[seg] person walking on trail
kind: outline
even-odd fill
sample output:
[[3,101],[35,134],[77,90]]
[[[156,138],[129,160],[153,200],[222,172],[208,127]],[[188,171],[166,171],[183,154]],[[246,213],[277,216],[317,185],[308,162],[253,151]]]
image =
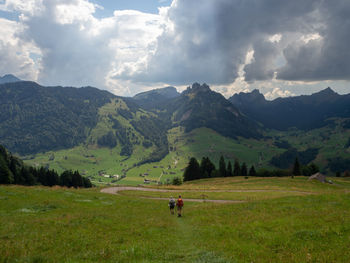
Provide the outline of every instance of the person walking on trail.
[[171,197],[169,201],[169,205],[168,203],[170,209],[170,213],[173,215],[174,215],[175,201],[173,197]]
[[179,197],[176,202],[177,211],[178,215],[178,217],[181,217],[182,215],[182,210],[184,203],[181,197],[181,195],[179,195]]

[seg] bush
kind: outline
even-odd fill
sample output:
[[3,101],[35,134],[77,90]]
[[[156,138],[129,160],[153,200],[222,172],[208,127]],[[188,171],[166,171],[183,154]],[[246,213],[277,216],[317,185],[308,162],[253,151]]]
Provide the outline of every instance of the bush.
[[172,185],[182,185],[182,179],[179,177],[174,177],[172,180]]

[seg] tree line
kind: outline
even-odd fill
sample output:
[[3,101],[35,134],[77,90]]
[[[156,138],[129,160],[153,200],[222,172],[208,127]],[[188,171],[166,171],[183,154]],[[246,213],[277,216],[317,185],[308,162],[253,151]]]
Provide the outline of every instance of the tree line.
[[185,169],[183,177],[183,181],[188,181],[206,178],[221,177],[233,177],[237,176],[250,177],[280,177],[301,175],[308,176],[318,172],[319,168],[313,163],[304,166],[300,165],[298,158],[296,158],[292,169],[262,169],[256,170],[253,164],[248,168],[247,164],[244,162],[241,164],[237,158],[232,165],[231,161],[225,162],[224,156],[220,156],[219,165],[218,170],[212,161],[207,157],[203,157],[200,164],[195,157],[190,158],[189,164]]
[[0,145],[0,184],[8,184],[29,185],[36,185],[53,186],[57,185],[77,188],[80,187],[88,188],[92,187],[92,183],[88,178],[81,176],[78,171],[67,170],[59,175],[55,170],[46,169],[42,167],[38,168],[31,167],[29,166],[25,166],[21,160],[9,153],[7,151],[4,147]]

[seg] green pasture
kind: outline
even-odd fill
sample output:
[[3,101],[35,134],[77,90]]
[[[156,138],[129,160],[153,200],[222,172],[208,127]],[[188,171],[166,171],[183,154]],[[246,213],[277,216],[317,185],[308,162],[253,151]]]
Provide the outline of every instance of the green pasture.
[[[82,189],[12,186],[0,186],[0,262],[347,262],[350,257],[350,180],[346,178],[335,178],[333,185],[307,181],[304,177],[292,178],[261,178],[244,180],[244,178],[222,178],[196,181],[174,188],[185,197],[204,193],[214,198],[245,198],[246,203],[228,204],[185,202],[183,217],[179,218],[169,214],[166,200],[154,200],[142,198],[134,193],[114,195],[100,193],[100,188]],[[243,189],[248,190],[264,189],[266,197],[260,196],[261,192],[219,192],[215,193],[199,192],[210,189],[225,190]],[[291,194],[282,190],[312,192],[312,194]]]
[[[301,192],[283,192],[275,191],[253,192],[193,192],[189,192],[185,190],[179,193],[185,200],[186,198],[193,199],[199,199],[204,201],[207,200],[222,200],[245,201],[253,201],[278,198],[289,196],[299,196],[306,195],[309,193]],[[161,192],[157,192],[127,191],[121,191],[120,194],[130,196],[148,198],[168,198],[172,195],[177,198],[177,195],[172,192],[170,193]]]

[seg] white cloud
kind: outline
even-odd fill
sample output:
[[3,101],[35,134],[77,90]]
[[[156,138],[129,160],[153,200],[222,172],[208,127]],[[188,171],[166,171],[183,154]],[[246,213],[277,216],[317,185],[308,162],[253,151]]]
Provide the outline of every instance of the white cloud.
[[279,88],[274,88],[273,90],[265,93],[264,95],[266,99],[270,100],[274,99],[278,97],[289,97],[294,95],[293,93],[287,90],[282,90]]
[[0,4],[0,10],[5,11],[17,11],[26,14],[30,15],[34,15],[39,13],[43,11],[43,6],[42,4],[43,0],[5,0],[4,4]]
[[24,30],[23,26],[19,23],[15,21],[11,21],[6,19],[0,18],[0,75],[12,73],[23,79],[32,79],[36,80],[38,72],[38,69],[34,61],[31,57],[32,54],[39,54],[40,52],[32,42],[24,42],[17,36]]
[[[93,16],[97,6],[85,0],[76,0],[72,1],[62,0],[43,1],[40,9],[46,12],[32,12],[29,4],[27,12],[24,5],[18,10],[23,12],[19,23],[25,30],[17,35],[22,42],[33,43],[40,51],[41,59],[37,59],[38,82],[47,85],[72,85],[76,86],[91,85],[111,90],[124,95],[137,92],[141,84],[121,85],[132,81],[118,80],[119,75],[132,75],[144,68],[148,57],[155,50],[157,37],[162,31],[162,16],[144,13],[131,10],[115,11],[112,17],[98,19]],[[8,9],[12,6],[8,4]]]
[[75,0],[77,1],[72,1],[68,3],[61,4],[57,4],[55,8],[55,14],[56,20],[58,23],[65,24],[71,24],[77,21],[77,22],[88,21],[93,18],[92,16],[95,11],[95,5],[89,2],[81,0]]

